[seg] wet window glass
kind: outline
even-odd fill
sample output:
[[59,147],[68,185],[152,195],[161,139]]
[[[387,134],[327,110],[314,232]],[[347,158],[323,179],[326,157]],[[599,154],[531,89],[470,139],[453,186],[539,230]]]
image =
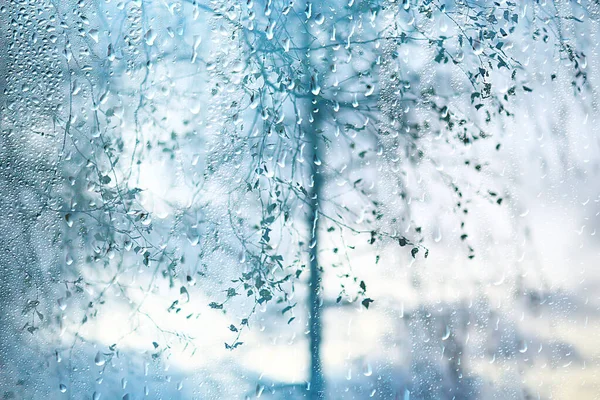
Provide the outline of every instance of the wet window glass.
[[318,0],[4,0],[0,10],[0,399],[404,399],[592,399],[600,393],[600,240],[600,158],[598,84],[600,7],[592,0]]

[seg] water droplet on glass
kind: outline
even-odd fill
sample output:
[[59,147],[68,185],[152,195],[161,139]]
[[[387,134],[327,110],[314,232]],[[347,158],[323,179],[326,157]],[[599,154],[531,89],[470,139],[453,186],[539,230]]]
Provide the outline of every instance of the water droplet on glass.
[[446,33],[448,29],[448,25],[446,20],[447,19],[442,16],[441,21],[440,19],[439,29],[441,33]]
[[99,41],[99,31],[96,29],[91,29],[90,31],[89,29],[88,35],[94,42],[98,43]]
[[239,61],[234,62],[231,67],[231,70],[234,72],[240,72],[244,70],[246,66],[246,65],[243,61],[239,60]]
[[371,363],[366,363],[363,368],[363,372],[364,376],[371,376],[372,374],[372,368],[370,364]]
[[271,22],[267,27],[266,32],[266,36],[267,40],[272,40],[274,36],[274,30],[276,25],[276,21],[271,21]]
[[479,40],[475,39],[474,39],[472,44],[473,50],[475,55],[480,55],[482,54],[484,50],[484,46]]
[[524,341],[523,340],[519,349],[520,354],[521,353],[525,353],[528,349],[527,343]]
[[94,361],[97,366],[102,366],[104,365],[106,361],[104,356],[101,352],[97,352],[96,357],[95,355]]
[[321,88],[318,81],[318,76],[317,78],[316,74],[311,76],[311,93],[316,96],[321,92]]
[[441,228],[438,227],[436,231],[436,236],[435,234],[434,240],[436,243],[441,241],[442,237]]
[[73,219],[71,214],[66,214],[65,216],[65,220],[67,224],[68,227],[72,227],[73,225]]
[[443,337],[442,338],[443,341],[447,340],[450,336],[450,330],[448,326],[446,325],[445,329],[445,333]]
[[156,32],[152,29],[149,29],[146,33],[144,37],[145,41],[148,46],[153,46],[157,36]]
[[256,398],[260,398],[265,388],[265,386],[260,384],[257,384],[256,388],[255,393]]

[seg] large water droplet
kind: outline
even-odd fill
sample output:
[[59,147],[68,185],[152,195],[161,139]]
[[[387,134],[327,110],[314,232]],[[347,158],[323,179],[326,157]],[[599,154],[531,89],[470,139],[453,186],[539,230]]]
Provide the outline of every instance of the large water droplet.
[[363,368],[363,372],[364,376],[371,376],[372,374],[372,368],[370,364],[371,363],[366,363]]
[[89,29],[88,35],[94,42],[98,43],[99,41],[99,31],[96,29],[91,29],[90,31]]
[[104,356],[101,352],[97,352],[94,361],[97,366],[102,366],[105,364],[106,360]]
[[153,46],[157,36],[156,32],[152,29],[149,29],[146,33],[144,37],[145,41],[148,46]]

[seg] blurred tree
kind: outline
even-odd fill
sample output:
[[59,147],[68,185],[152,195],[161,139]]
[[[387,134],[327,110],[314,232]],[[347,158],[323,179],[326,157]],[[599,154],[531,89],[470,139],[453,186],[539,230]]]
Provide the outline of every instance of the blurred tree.
[[[247,317],[229,328],[237,337],[225,347],[235,349],[256,308],[276,301],[291,324],[296,283],[304,279],[309,288],[306,300],[311,360],[309,381],[311,398],[324,398],[326,391],[321,355],[323,306],[329,304],[323,293],[323,275],[328,269],[337,274],[340,283],[337,303],[360,301],[366,309],[376,300],[367,295],[367,283],[353,273],[350,260],[360,245],[385,246],[391,243],[407,248],[413,258],[428,256],[420,226],[411,219],[410,204],[434,182],[420,182],[419,172],[425,168],[437,171],[440,183],[452,194],[469,259],[475,256],[464,225],[469,206],[462,189],[486,164],[469,158],[454,176],[444,166],[457,165],[454,152],[489,136],[502,118],[514,116],[513,98],[532,91],[538,74],[555,80],[559,71],[548,71],[527,60],[533,50],[548,54],[547,61],[568,64],[575,94],[586,86],[586,55],[577,45],[578,26],[595,17],[594,3],[577,2],[379,1],[280,2],[269,0],[257,2],[192,1],[163,3],[139,0],[112,4],[100,2],[14,2],[2,7],[4,37],[10,41],[3,51],[2,172],[3,201],[16,206],[17,212],[1,218],[8,278],[2,306],[25,298],[26,331],[36,332],[45,312],[60,315],[44,319],[63,324],[61,313],[74,292],[85,300],[74,324],[74,343],[81,339],[76,330],[95,317],[113,289],[138,313],[161,276],[180,292],[168,311],[179,312],[198,276],[211,275],[235,283],[209,305],[221,311],[238,296],[250,299]],[[44,219],[58,250],[31,251],[33,223]],[[193,194],[181,200],[149,170],[160,162],[167,164],[177,184]],[[121,283],[122,276],[135,276],[139,267],[153,271],[140,301],[132,294],[138,289]],[[58,282],[66,287],[56,309],[38,298],[40,293]],[[61,261],[44,270],[37,260],[48,254]],[[502,194],[491,188],[481,194],[500,206]],[[41,141],[34,147],[23,143],[34,135]],[[10,268],[13,258],[18,258],[22,270]],[[83,272],[82,264],[104,267]],[[156,323],[161,333],[179,335]],[[216,272],[214,265],[232,266]],[[15,248],[15,236],[25,241]]]
[[[456,210],[459,215],[467,215],[469,199],[463,198],[462,185],[469,185],[470,175],[453,176],[442,170],[455,150],[491,135],[500,118],[514,116],[513,97],[532,91],[534,74],[546,74],[535,65],[527,67],[527,49],[543,46],[551,47],[554,59],[572,66],[572,86],[577,94],[586,85],[585,56],[564,33],[566,24],[582,23],[588,8],[581,4],[492,2],[390,1],[250,3],[240,8],[225,5],[212,11],[220,22],[227,25],[237,49],[235,68],[241,75],[233,85],[247,95],[235,104],[226,141],[235,139],[241,147],[236,153],[251,155],[249,172],[244,180],[248,193],[254,193],[264,212],[259,223],[254,224],[258,241],[245,247],[253,267],[240,278],[249,296],[254,296],[259,304],[272,300],[284,282],[298,278],[305,269],[306,256],[309,271],[308,322],[311,358],[310,387],[313,398],[324,398],[325,389],[320,351],[322,339],[322,275],[329,258],[326,251],[351,253],[354,246],[344,246],[344,234],[363,235],[369,244],[393,241],[410,249],[412,257],[427,256],[420,226],[411,225],[409,205],[414,195],[410,190],[408,169],[437,168],[441,182],[456,196]],[[366,296],[366,284],[347,269],[338,299],[360,300],[366,309],[374,300]],[[502,204],[502,195],[491,188],[482,194],[497,205]],[[480,172],[484,163],[467,159],[465,168]],[[461,239],[468,243],[464,220],[461,216]],[[297,261],[289,262],[290,248],[298,252]],[[284,292],[285,311],[294,307]],[[474,249],[467,244],[469,259],[475,256]],[[557,73],[550,72],[553,81]]]

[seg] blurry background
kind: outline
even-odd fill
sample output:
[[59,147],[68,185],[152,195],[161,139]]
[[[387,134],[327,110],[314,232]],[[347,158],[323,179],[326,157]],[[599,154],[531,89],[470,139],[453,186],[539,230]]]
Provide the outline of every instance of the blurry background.
[[[335,21],[341,44],[356,30],[356,40],[371,37],[366,18],[373,13],[373,30],[393,20],[373,4],[294,4],[275,28],[268,15],[284,14],[287,4],[249,4],[183,1],[20,1],[0,5],[1,63],[0,231],[2,280],[0,294],[0,395],[4,399],[123,399],[160,398],[166,399],[309,398],[310,390],[308,271],[280,284],[285,290],[270,302],[256,303],[235,280],[251,269],[252,225],[264,222],[263,197],[250,198],[246,177],[255,169],[255,148],[240,136],[263,137],[258,121],[279,118],[247,98],[246,89],[277,70],[278,60],[257,71],[243,34],[253,20],[261,36],[286,28],[297,43],[305,16],[314,31]],[[418,233],[423,238],[416,257],[395,241],[375,241],[333,223],[322,227],[342,230],[319,242],[319,262],[323,267],[321,365],[330,399],[600,399],[600,184],[600,143],[595,70],[598,60],[594,4],[554,3],[525,2],[518,6],[522,21],[547,9],[558,15],[568,8],[581,22],[563,19],[574,45],[584,49],[588,86],[580,93],[572,82],[572,65],[564,63],[551,45],[530,44],[526,33],[513,50],[523,61],[531,89],[512,99],[512,117],[493,119],[486,127],[487,138],[459,147],[435,125],[418,139],[430,162],[409,162],[415,151],[398,152],[398,160],[387,150],[356,158],[360,150],[377,148],[359,130],[345,129],[349,142],[336,142],[335,124],[322,128],[334,140],[323,164],[339,173],[324,185],[324,194],[353,212],[353,225],[369,219],[370,208],[347,187],[363,187],[366,198],[387,199],[383,225],[411,239]],[[398,56],[416,78],[412,86],[459,90],[461,73],[430,65],[429,50],[416,45]],[[304,221],[273,228],[272,236],[282,238],[275,247],[289,263],[306,264]],[[271,141],[271,131],[263,143],[267,160],[280,168],[260,172],[291,179],[304,154],[299,145],[288,150]],[[349,106],[360,82],[341,88],[339,99],[349,92],[344,123],[369,124]],[[300,113],[282,99],[280,125],[300,126]],[[377,58],[378,46],[351,53],[358,64]],[[468,94],[449,100],[448,105],[468,111],[474,103]],[[433,18],[431,25],[450,37],[458,29]],[[509,77],[493,75],[501,95],[509,90]],[[281,46],[303,53],[302,45],[276,36]],[[426,112],[418,106],[403,113],[427,120]],[[297,202],[290,209],[304,216],[308,205]],[[361,280],[372,303],[365,307],[361,296]],[[461,206],[449,185],[460,184]],[[357,16],[358,24],[337,13]],[[235,229],[238,218],[247,228]],[[492,4],[475,2],[485,10]],[[292,64],[301,69],[302,58]]]

